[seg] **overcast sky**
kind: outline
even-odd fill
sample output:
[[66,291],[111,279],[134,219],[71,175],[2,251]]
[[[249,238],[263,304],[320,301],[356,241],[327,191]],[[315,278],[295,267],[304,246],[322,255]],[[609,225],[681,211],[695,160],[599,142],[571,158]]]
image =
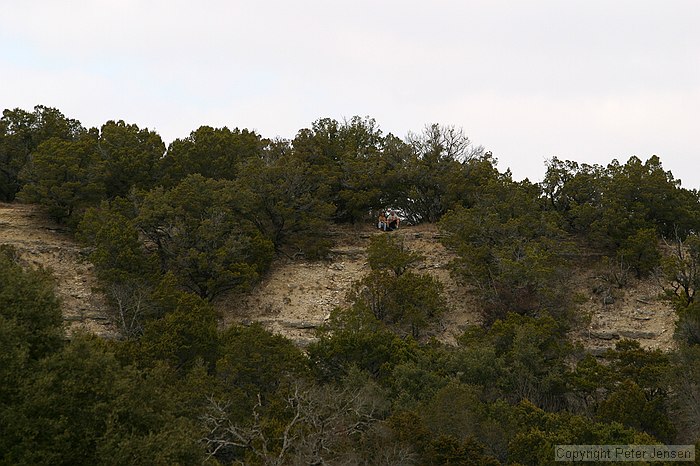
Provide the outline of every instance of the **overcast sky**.
[[402,137],[434,122],[462,127],[472,140],[495,153],[501,170],[510,167],[516,179],[541,180],[545,160],[553,156],[582,162],[607,164],[614,157],[624,162],[633,154],[644,160],[655,153],[687,188],[700,188],[700,1],[696,0],[353,0],[197,0],[0,0],[0,107],[31,110],[36,103],[54,107],[87,126],[99,126],[112,118],[159,131],[166,144],[203,125],[253,128],[266,137],[293,138],[297,131],[323,116],[339,119],[368,115],[376,119],[383,131]]

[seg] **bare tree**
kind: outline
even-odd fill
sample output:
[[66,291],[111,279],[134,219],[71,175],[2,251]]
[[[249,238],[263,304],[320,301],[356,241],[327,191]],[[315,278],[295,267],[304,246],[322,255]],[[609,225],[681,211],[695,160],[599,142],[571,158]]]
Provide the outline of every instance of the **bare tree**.
[[[228,412],[230,404],[221,402],[212,397],[208,398],[209,408],[202,420],[208,432],[202,439],[208,454],[208,459],[216,456],[221,451],[235,446],[252,452],[263,464],[272,466],[284,464],[288,453],[299,433],[296,427],[302,419],[302,405],[294,401],[299,397],[299,389],[297,385],[287,400],[287,406],[293,409],[291,418],[287,421],[279,438],[273,437],[266,431],[262,417],[262,402],[259,394],[258,400],[253,409],[252,415],[253,419],[250,425],[240,425],[233,422]],[[281,442],[281,446],[277,452],[273,445],[277,442]],[[241,464],[245,464],[243,460],[237,460]]]
[[[263,403],[259,397],[252,413],[252,420],[244,425],[236,422],[229,416],[229,405],[209,397],[209,408],[202,418],[207,433],[202,440],[210,457],[223,457],[225,452],[237,448],[244,450],[266,465],[292,464],[297,465],[360,464],[412,464],[413,454],[410,447],[393,442],[386,429],[382,430],[381,415],[385,409],[383,398],[377,395],[371,385],[338,387],[332,385],[308,386],[295,382],[284,399],[285,415],[276,422],[271,421],[269,417],[275,417],[280,413],[263,414]],[[381,443],[381,452],[370,445]],[[269,425],[276,425],[277,429],[270,429]],[[237,459],[242,464],[245,459]]]
[[696,292],[700,287],[700,237],[693,235],[689,236],[684,242],[677,233],[674,244],[665,243],[673,250],[673,253],[663,261],[663,268],[665,279],[664,288],[678,310],[688,307],[694,302]]
[[135,338],[141,335],[143,331],[144,322],[148,313],[152,310],[148,298],[148,287],[143,283],[139,283],[133,280],[126,281],[116,281],[109,283],[105,290],[106,293],[113,305],[109,313],[111,320],[117,327],[124,338],[129,339]]
[[449,159],[458,161],[463,163],[484,154],[485,150],[483,146],[474,146],[471,141],[462,128],[458,128],[453,125],[442,125],[436,123],[426,126],[420,134],[409,132],[406,138],[408,142],[420,156],[433,156],[439,159]]

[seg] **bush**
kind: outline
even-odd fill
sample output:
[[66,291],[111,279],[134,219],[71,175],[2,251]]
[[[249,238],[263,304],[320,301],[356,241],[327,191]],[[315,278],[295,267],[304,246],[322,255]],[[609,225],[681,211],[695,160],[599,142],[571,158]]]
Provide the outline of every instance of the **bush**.
[[371,311],[375,318],[404,331],[408,331],[414,337],[420,336],[421,332],[444,313],[448,306],[443,295],[443,285],[439,280],[428,274],[417,274],[408,268],[421,259],[419,255],[409,251],[402,242],[389,235],[377,235],[372,239],[368,249],[368,262],[372,270],[366,277],[354,284],[350,294],[350,300],[357,306]]
[[19,333],[19,337],[27,346],[29,359],[39,359],[56,350],[62,345],[64,335],[62,314],[55,294],[53,280],[47,271],[41,270],[25,269],[19,264],[17,252],[11,246],[1,245],[0,250],[0,318],[13,328]]
[[638,279],[648,275],[660,265],[661,259],[661,255],[658,244],[659,240],[655,230],[652,228],[648,228],[638,230],[623,241],[617,253],[621,260],[629,264],[635,271]]

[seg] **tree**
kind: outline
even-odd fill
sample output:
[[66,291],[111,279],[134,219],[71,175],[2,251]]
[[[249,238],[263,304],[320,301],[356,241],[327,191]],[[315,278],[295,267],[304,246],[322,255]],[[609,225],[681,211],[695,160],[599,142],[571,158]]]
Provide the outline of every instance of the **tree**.
[[147,129],[141,129],[136,125],[121,121],[109,121],[102,126],[97,146],[100,156],[104,164],[103,171],[106,198],[113,199],[119,196],[126,197],[133,187],[144,190],[150,189],[159,183],[159,177],[158,166],[165,151],[165,146],[158,134]]
[[124,280],[130,277],[142,279],[154,273],[154,265],[147,259],[146,250],[139,237],[133,213],[124,212],[125,208],[131,207],[129,201],[121,198],[111,202],[103,201],[99,207],[88,209],[77,229],[77,237],[86,245],[90,247],[90,261],[96,267],[99,277],[105,280],[116,281]]
[[53,282],[47,271],[25,268],[19,264],[17,251],[3,244],[0,248],[0,429],[0,463],[13,463],[4,459],[4,453],[14,447],[18,439],[11,427],[15,422],[17,415],[15,408],[23,399],[22,385],[25,378],[32,373],[37,362],[61,348],[64,344],[63,321],[58,301],[53,292]]
[[691,346],[685,345],[680,347],[678,351],[671,355],[672,361],[670,379],[671,388],[670,392],[671,402],[669,416],[673,421],[679,436],[676,440],[688,444],[697,443],[700,438],[700,346],[696,345]]
[[649,401],[646,397],[643,389],[630,379],[625,379],[601,401],[598,411],[600,420],[607,422],[618,422],[628,427],[652,433],[660,439],[671,439],[673,430],[670,421],[665,414],[665,407],[659,404],[660,400]]
[[547,172],[542,186],[548,198],[550,208],[562,213],[568,231],[585,235],[599,247],[614,252],[641,230],[655,229],[661,236],[668,238],[678,235],[683,238],[697,229],[699,217],[697,213],[698,193],[680,188],[680,181],[675,179],[670,171],[664,170],[659,157],[653,155],[645,162],[633,156],[622,166],[616,159],[605,167],[555,159],[549,160]]
[[700,303],[695,302],[684,309],[678,309],[678,318],[674,335],[674,338],[683,343],[690,345],[700,345]]
[[545,411],[524,400],[513,408],[501,405],[495,415],[510,416],[517,430],[508,443],[508,452],[507,459],[509,463],[517,461],[522,464],[554,464],[554,445],[645,445],[659,443],[655,438],[645,433],[623,426],[618,423],[608,423],[596,422],[580,416],[570,414],[565,411],[554,413]]
[[0,425],[5,425],[6,407],[17,398],[20,381],[24,374],[30,362],[29,355],[30,349],[28,343],[25,338],[26,333],[17,322],[0,315],[0,401]]
[[275,335],[264,329],[257,323],[249,327],[233,326],[223,331],[219,338],[218,358],[216,364],[216,376],[231,398],[236,399],[236,405],[230,407],[229,412],[237,418],[249,415],[256,402],[260,400],[267,403],[276,391],[290,379],[303,380],[310,374],[308,362],[303,353],[289,340],[279,335]]
[[547,200],[548,207],[561,214],[564,221],[564,228],[568,231],[574,233],[588,233],[591,224],[599,214],[599,209],[602,204],[607,176],[603,166],[583,164],[568,160],[562,161],[554,157],[547,161],[547,170],[543,181],[540,185]]
[[242,291],[250,287],[267,268],[271,262],[274,249],[272,243],[252,224],[236,214],[236,188],[231,181],[206,179],[200,175],[191,175],[169,191],[159,188],[149,191],[137,205],[138,214],[134,222],[139,231],[145,236],[147,249],[157,256],[162,273],[171,272],[179,279],[181,285],[195,293],[210,300],[223,292],[233,290]]
[[202,361],[211,371],[214,366],[217,354],[218,341],[217,328],[217,315],[211,305],[192,293],[179,292],[166,286],[159,291],[169,294],[165,298],[168,302],[162,302],[158,303],[167,310],[162,317],[148,321],[145,325],[143,335],[139,340],[131,343],[138,361],[147,367],[151,367],[159,361],[165,361],[176,370],[185,373]]
[[355,116],[348,120],[344,121],[339,129],[339,138],[343,147],[339,159],[340,176],[338,180],[338,191],[336,199],[336,218],[343,221],[356,222],[367,219],[367,213],[381,205],[384,192],[383,180],[387,171],[387,167],[382,155],[385,142],[384,137],[375,120],[369,117],[362,118]]
[[430,430],[432,434],[430,443],[422,448],[428,457],[433,457],[435,462],[439,464],[465,464],[469,465],[492,464],[499,464],[496,459],[486,454],[484,445],[476,439],[480,432],[479,423],[484,410],[478,387],[452,382],[440,389],[431,399],[426,402],[422,411],[422,421]]
[[598,218],[591,225],[592,238],[612,250],[618,249],[624,240],[635,234],[638,230],[652,228],[658,225],[662,234],[668,230],[662,219],[658,197],[672,197],[677,187],[670,174],[663,171],[657,158],[650,159],[645,165],[636,157],[631,157],[625,165],[621,165],[615,159],[607,168],[607,179]]
[[94,351],[96,344],[84,337],[80,337],[73,343],[43,359],[40,365],[22,386],[22,402],[15,407],[15,419],[9,430],[18,440],[6,454],[7,463],[36,464],[40,463],[63,464],[75,464],[94,459],[100,435],[104,432],[106,421],[106,405],[111,397],[112,375],[117,368],[116,361],[100,351]]
[[62,314],[56,297],[53,290],[54,285],[52,277],[46,270],[25,269],[20,265],[17,252],[11,247],[2,244],[0,248],[0,319],[6,324],[6,331],[11,330],[23,342],[22,346],[26,345],[27,357],[33,360],[39,359],[60,348],[63,342],[63,326]]
[[616,421],[633,428],[644,431],[664,441],[670,441],[675,435],[673,424],[668,416],[669,396],[669,377],[670,363],[669,356],[658,350],[643,350],[638,341],[622,340],[616,344],[615,350],[608,350],[604,357],[610,364],[612,377],[608,386],[608,396],[600,403],[597,413],[600,420],[607,421]]
[[661,253],[659,249],[659,239],[654,229],[649,228],[638,230],[623,241],[618,250],[618,256],[622,262],[626,263],[636,272],[637,278],[649,275],[652,272],[660,265],[661,259]]
[[432,345],[423,345],[413,359],[397,365],[394,369],[388,382],[391,397],[394,401],[396,406],[402,409],[417,409],[421,403],[431,399],[437,392],[456,378],[459,371],[455,367],[455,360],[452,348],[446,348],[431,341]]
[[375,271],[369,274],[362,280],[356,283],[351,294],[355,306],[365,308],[371,311],[375,317],[397,329],[406,330],[415,338],[419,337],[424,329],[442,315],[448,307],[443,294],[443,286],[441,282],[428,274],[417,274],[411,271],[406,272],[399,276],[391,276],[385,272]]
[[122,367],[103,341],[87,335],[77,334],[64,347],[44,358],[29,371],[19,385],[21,396],[10,408],[0,441],[0,461],[4,464],[122,464],[138,462],[145,464],[201,464],[203,456],[195,423],[185,417],[178,401],[178,387],[156,370],[143,372],[131,367]]
[[132,213],[131,218],[122,212],[128,202],[120,198],[110,203],[103,201],[99,208],[88,209],[78,227],[77,236],[90,250],[89,259],[94,266],[101,283],[102,288],[110,302],[111,306],[109,314],[112,322],[124,338],[136,338],[142,334],[146,320],[157,316],[157,309],[151,298],[151,290],[159,280],[156,258],[148,254],[141,240]]
[[691,345],[700,343],[700,304],[695,299],[697,291],[700,287],[700,237],[693,233],[684,241],[678,237],[672,246],[674,252],[662,259],[662,283],[666,297],[671,303],[678,314],[675,335],[676,339]]
[[326,182],[329,188],[327,200],[335,206],[333,219],[339,222],[355,222],[366,219],[370,210],[380,207],[386,194],[382,184],[388,168],[382,156],[382,152],[385,140],[374,119],[355,116],[349,120],[341,122],[328,118],[323,118],[313,122],[312,127],[300,130],[292,143],[294,157],[306,164]]
[[75,222],[85,208],[97,204],[104,196],[104,185],[101,178],[103,168],[99,157],[96,132],[92,131],[73,141],[66,141],[56,138],[49,139],[41,144],[32,155],[30,160],[23,169],[21,176],[26,183],[18,195],[22,201],[38,203],[46,206],[51,217],[60,222],[71,220]]
[[[626,215],[630,216],[630,210],[634,212],[645,213],[647,221],[652,223],[664,237],[671,237],[679,232],[684,237],[698,227],[698,196],[680,187],[680,180],[676,179],[670,171],[664,170],[660,158],[654,155],[643,163],[637,157],[631,157],[625,165],[618,168],[615,164],[611,164],[613,175],[613,183],[610,188],[619,198],[623,197],[630,201]],[[645,209],[639,208],[644,205]]]
[[422,259],[420,255],[409,250],[402,241],[393,236],[387,235],[376,235],[371,238],[369,246],[367,248],[368,260],[368,264],[372,270],[385,270],[392,271],[395,277],[398,277],[408,270],[409,267]]
[[310,345],[308,349],[309,360],[316,375],[320,381],[338,380],[348,373],[351,367],[355,366],[378,379],[387,378],[395,366],[411,358],[416,348],[412,340],[403,340],[389,330],[365,308],[355,307],[346,310],[337,309],[332,312],[329,321],[320,328],[318,340]]
[[363,443],[374,434],[372,428],[378,423],[387,406],[377,386],[365,376],[356,371],[343,380],[343,384],[338,387],[330,384],[309,386],[295,381],[288,387],[282,387],[277,395],[278,403],[266,402],[259,396],[246,423],[229,411],[229,405],[213,398],[203,419],[207,432],[203,440],[207,447],[210,455],[224,461],[242,460],[248,464],[280,465],[285,464],[386,464],[368,458],[381,457],[374,452],[365,450]]
[[187,138],[175,140],[168,148],[166,155],[161,160],[161,170],[163,174],[163,186],[172,187],[190,175],[197,174],[206,178],[235,180],[239,176],[240,164],[248,159],[261,157],[266,143],[256,132],[245,129],[214,128],[207,126],[202,126],[190,134]]
[[662,266],[666,284],[665,291],[675,308],[679,310],[686,308],[695,303],[695,297],[696,293],[700,288],[700,236],[694,235],[690,235],[685,241],[678,237],[673,245],[673,253],[663,259]]
[[421,134],[408,133],[407,141],[413,152],[403,171],[404,175],[408,181],[407,188],[399,205],[412,222],[428,221],[437,222],[449,209],[462,202],[468,202],[469,192],[475,181],[469,176],[474,163],[486,161],[495,163],[490,153],[486,153],[483,147],[473,145],[462,129],[443,125],[433,124],[425,127]]
[[459,206],[442,218],[439,227],[444,234],[443,243],[458,255],[451,265],[454,273],[465,282],[475,287],[481,301],[485,322],[489,324],[511,312],[535,316],[546,311],[563,322],[571,319],[570,295],[566,283],[567,270],[565,257],[569,244],[563,231],[558,228],[556,216],[542,209],[538,188],[526,181],[520,183],[504,180],[484,189],[485,193],[476,205],[468,209]]
[[589,354],[577,363],[576,369],[569,375],[570,390],[578,400],[584,413],[602,422],[617,423],[649,434],[664,441],[669,441],[676,435],[670,416],[672,376],[670,377],[673,368],[669,356],[659,350],[644,350],[637,341],[621,340],[613,350],[608,350],[603,356],[605,361],[601,362]]
[[446,160],[452,160],[464,163],[472,159],[481,155],[485,152],[483,146],[474,146],[462,128],[457,128],[452,125],[442,125],[434,123],[430,125],[426,125],[420,134],[410,132],[406,138],[408,143],[413,147],[416,152],[425,156]]
[[29,160],[30,156],[38,147],[42,143],[54,137],[67,141],[73,141],[79,138],[85,131],[79,121],[67,118],[57,109],[37,105],[32,113],[17,108],[13,110],[5,109],[0,120],[0,201],[12,201],[23,185],[19,175],[24,166]]
[[[465,365],[461,370],[464,374],[464,381],[468,383],[478,383],[488,390],[496,389],[494,395],[513,402],[518,402],[525,399],[545,409],[558,409],[565,405],[567,359],[573,354],[573,349],[566,339],[562,326],[549,316],[536,318],[509,313],[505,319],[494,322],[490,329],[471,328],[459,340],[462,353],[459,358]],[[485,359],[474,354],[474,352],[485,355]]]
[[572,398],[570,405],[573,411],[590,416],[594,416],[600,406],[600,402],[605,399],[606,393],[605,387],[611,386],[614,375],[611,372],[609,365],[601,364],[592,354],[588,353],[576,363],[576,367],[567,375],[567,382]]
[[326,233],[327,227],[335,208],[328,200],[329,187],[325,180],[306,163],[295,158],[281,157],[269,162],[258,159],[251,159],[243,165],[246,174],[236,181],[236,187],[240,201],[234,206],[242,216],[254,224],[274,244],[276,251],[291,250],[294,255],[300,252],[311,258],[324,257],[330,245]]
[[417,274],[407,268],[421,259],[419,255],[409,251],[402,242],[387,235],[379,235],[372,238],[368,249],[368,263],[372,270],[367,276],[355,283],[350,294],[350,299],[354,305],[370,310],[375,318],[399,328],[407,327],[413,337],[418,337],[421,331],[442,314],[448,308],[443,294],[443,286],[440,281],[428,274]]

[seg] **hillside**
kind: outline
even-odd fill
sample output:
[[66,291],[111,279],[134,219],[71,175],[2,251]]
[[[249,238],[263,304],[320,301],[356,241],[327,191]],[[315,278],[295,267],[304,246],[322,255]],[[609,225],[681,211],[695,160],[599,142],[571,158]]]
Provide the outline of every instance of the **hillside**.
[[410,250],[420,253],[424,258],[417,266],[418,271],[431,273],[444,284],[446,297],[451,310],[434,332],[439,339],[448,342],[454,342],[454,337],[469,324],[477,324],[479,320],[473,299],[466,288],[458,284],[450,275],[447,266],[453,256],[440,243],[435,225],[422,225],[404,228],[387,234],[367,225],[359,227],[335,227],[330,232],[335,242],[328,261],[318,262],[279,260],[274,266],[270,274],[241,302],[234,297],[223,298],[217,304],[226,322],[262,321],[267,327],[302,344],[306,343],[313,338],[314,329],[326,319],[335,307],[347,304],[346,296],[353,283],[369,271],[365,250],[372,235],[390,234],[402,237]]
[[[259,321],[272,331],[282,334],[303,345],[312,340],[315,328],[324,321],[335,307],[347,305],[346,296],[352,284],[368,271],[365,250],[372,235],[393,234],[403,238],[408,248],[421,254],[424,258],[417,266],[419,271],[429,273],[443,282],[450,310],[432,334],[441,341],[452,344],[468,325],[479,324],[480,319],[475,300],[468,288],[458,283],[449,273],[448,265],[454,256],[441,245],[435,225],[410,226],[391,233],[383,233],[369,226],[336,228],[330,232],[337,243],[328,262],[314,262],[279,260],[269,275],[243,300],[235,297],[224,298],[216,303],[226,322],[244,322]],[[614,292],[615,298],[612,303],[595,291],[600,286],[599,271],[582,253],[581,267],[573,278],[581,301],[580,310],[590,318],[589,326],[574,332],[571,338],[597,354],[612,346],[621,338],[631,338],[639,341],[645,348],[670,349],[674,344],[672,339],[675,314],[671,307],[657,298],[662,289],[653,280],[631,281],[628,287]]]
[[105,311],[106,304],[103,296],[95,290],[97,283],[90,264],[85,258],[82,250],[60,226],[49,220],[41,208],[35,205],[12,204],[0,203],[0,244],[8,244],[16,248],[21,258],[27,265],[46,268],[51,271],[56,280],[56,293],[60,300],[69,335],[77,329],[83,329],[101,336],[108,337],[114,335],[114,331],[108,321]]
[[[367,272],[365,249],[373,234],[394,234],[403,238],[408,248],[421,254],[424,259],[417,265],[418,271],[430,273],[443,282],[450,310],[430,333],[440,340],[450,343],[469,325],[480,323],[474,298],[467,288],[456,282],[449,273],[448,265],[453,256],[439,243],[439,235],[434,225],[409,226],[392,233],[383,233],[367,225],[358,227],[335,227],[329,232],[335,243],[328,261],[314,262],[278,258],[267,276],[245,297],[230,295],[218,299],[215,304],[222,317],[222,324],[260,322],[272,331],[286,336],[303,346],[313,339],[315,328],[323,322],[334,308],[346,304],[346,296],[352,284]],[[38,206],[0,203],[0,243],[13,245],[27,264],[49,268],[56,278],[56,288],[69,330],[82,328],[102,336],[114,335],[105,315],[105,299],[95,289],[97,284],[90,265],[84,258],[83,252],[64,230],[49,220]],[[671,349],[675,314],[669,306],[657,298],[661,288],[652,280],[632,281],[626,289],[616,291],[614,302],[605,301],[601,294],[594,292],[599,286],[598,272],[590,261],[582,259],[580,268],[573,279],[578,290],[581,311],[590,317],[590,325],[573,333],[572,338],[596,353],[613,346],[615,341],[624,337],[636,339],[646,348]]]

